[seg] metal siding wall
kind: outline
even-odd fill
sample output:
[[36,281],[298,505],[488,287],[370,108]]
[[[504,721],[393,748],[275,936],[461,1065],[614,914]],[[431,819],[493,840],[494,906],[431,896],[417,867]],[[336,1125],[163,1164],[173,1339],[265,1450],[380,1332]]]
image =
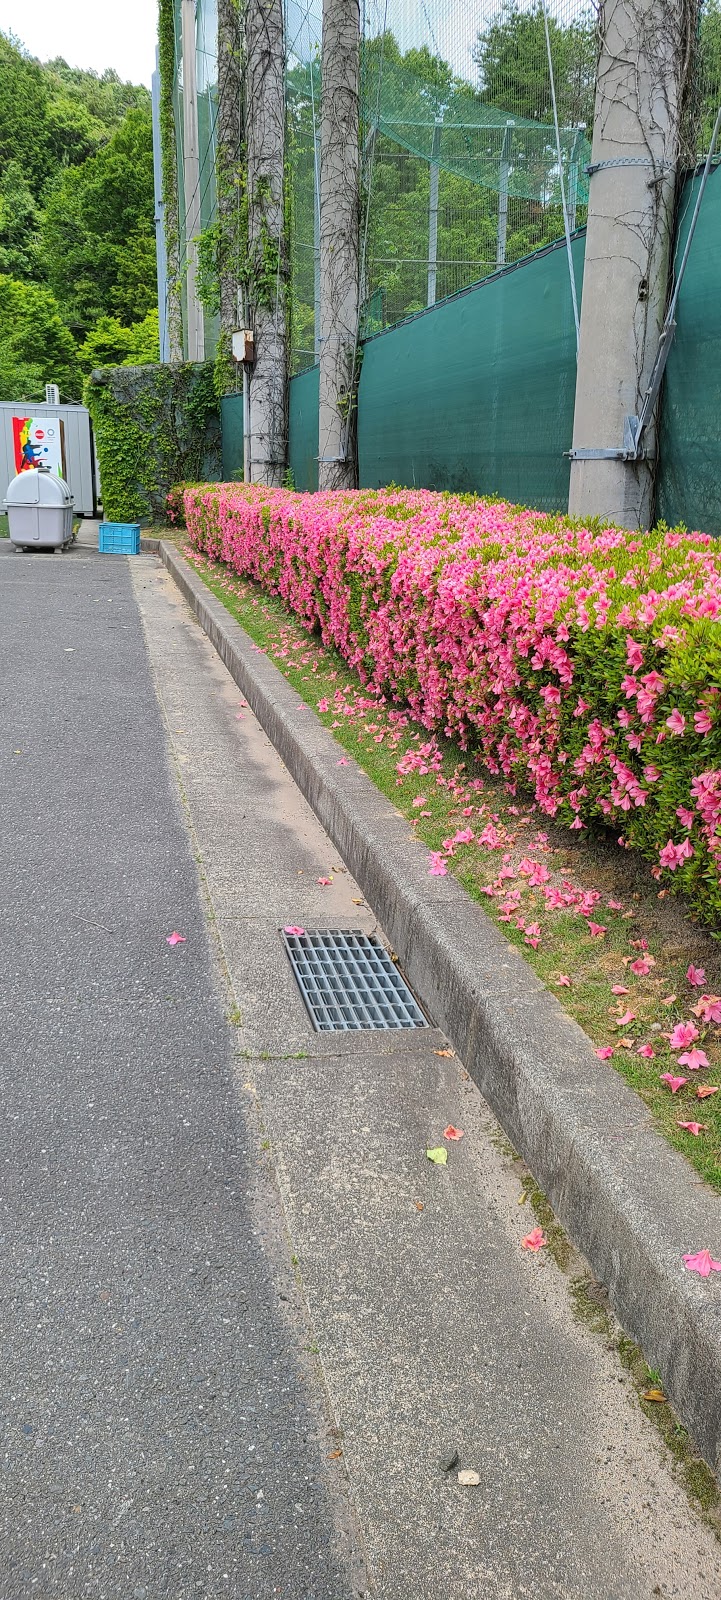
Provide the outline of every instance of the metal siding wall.
[[[551,511],[566,510],[570,464],[564,453],[571,447],[576,375],[574,324],[564,241],[365,344],[360,384],[358,429],[360,486],[376,487],[392,481],[403,485],[493,494]],[[573,243],[577,285],[581,288],[585,239],[579,235]]]
[[[719,292],[719,260],[721,253],[721,170],[717,168],[711,172],[678,301],[676,337],[670,353],[662,396],[656,517],[672,525],[682,522],[690,528],[721,535],[721,296]],[[682,220],[676,245],[676,261],[680,260],[699,183],[698,179],[688,180],[680,199],[679,213]]]
[[289,414],[289,463],[296,489],[306,491],[316,491],[318,486],[319,422],[318,412],[319,402],[319,368],[315,366],[290,379]]
[[94,477],[89,412],[82,406],[50,406],[30,401],[0,402],[0,500],[4,499],[8,484],[15,475],[12,430],[12,417],[43,416],[48,419],[59,418],[63,421],[67,480],[74,498],[76,513],[93,518],[96,510],[93,492]]

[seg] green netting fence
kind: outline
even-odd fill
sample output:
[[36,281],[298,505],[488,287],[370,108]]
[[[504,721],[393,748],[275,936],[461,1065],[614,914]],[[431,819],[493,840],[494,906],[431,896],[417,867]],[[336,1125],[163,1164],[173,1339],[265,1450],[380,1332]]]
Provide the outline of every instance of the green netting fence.
[[[362,179],[367,242],[363,266],[363,334],[377,332],[474,283],[564,234],[562,192],[566,199],[571,231],[585,222],[596,58],[596,16],[588,0],[549,0],[549,37],[557,90],[560,139],[556,140],[543,8],[538,0],[424,0],[420,6],[405,0],[365,0],[361,58]],[[321,94],[319,4],[288,0],[288,103],[291,288],[291,370],[297,373],[317,360],[319,335],[318,216],[319,135]]]
[[[721,297],[719,293],[719,263],[721,259],[721,167],[713,170],[706,189],[678,303],[676,337],[669,357],[662,400],[659,446],[660,467],[657,488],[657,516],[672,524],[682,522],[692,528],[721,535]],[[680,220],[675,253],[678,261],[686,240],[691,213],[700,178],[688,181],[680,203]]]

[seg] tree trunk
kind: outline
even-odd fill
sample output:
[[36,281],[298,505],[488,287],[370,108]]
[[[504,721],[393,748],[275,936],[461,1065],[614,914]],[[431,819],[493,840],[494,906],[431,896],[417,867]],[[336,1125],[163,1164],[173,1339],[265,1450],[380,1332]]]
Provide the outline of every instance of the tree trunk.
[[194,0],[181,0],[181,38],[183,58],[183,79],[182,92],[183,114],[183,153],[186,277],[186,324],[188,359],[192,361],[204,361],[205,355],[204,317],[198,294],[198,247],[196,242],[201,230],[200,175],[196,59],[196,17]]
[[233,368],[230,344],[232,333],[238,328],[240,320],[239,296],[240,292],[240,224],[242,212],[243,173],[242,168],[242,63],[240,14],[238,0],[218,0],[218,104],[216,161],[220,330],[220,351],[227,377],[224,387],[227,393],[236,387],[236,375]]
[[359,107],[360,23],[359,0],[323,0],[322,29],[322,70],[320,214],[320,314],[319,485],[321,489],[349,488],[356,484],[354,437],[355,363],[359,308],[359,251],[360,229],[359,178]]
[[[667,295],[674,202],[683,110],[697,11],[695,0],[681,0],[673,7],[665,0],[605,0],[600,11],[600,52],[597,83],[573,441],[574,451],[622,450],[625,418],[638,414],[657,351]],[[653,424],[645,434],[646,458],[636,462],[610,458],[572,458],[569,512],[580,517],[595,515],[630,528],[648,525],[652,515],[656,436]]]
[[283,0],[246,0],[245,33],[245,118],[248,218],[248,256],[246,272],[245,316],[255,335],[255,361],[250,382],[249,408],[250,444],[250,481],[280,486],[285,473],[287,449],[287,258],[284,205],[285,106],[285,63],[283,13]]

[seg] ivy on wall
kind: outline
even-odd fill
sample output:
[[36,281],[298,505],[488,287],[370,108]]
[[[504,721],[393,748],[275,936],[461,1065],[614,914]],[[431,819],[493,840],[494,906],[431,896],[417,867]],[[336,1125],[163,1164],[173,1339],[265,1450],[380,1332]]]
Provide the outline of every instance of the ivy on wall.
[[180,482],[216,481],[222,477],[220,413],[212,362],[95,369],[87,382],[84,398],[93,422],[100,470],[100,485],[105,517],[111,521],[167,522],[166,496],[172,486]]
[[164,210],[164,227],[167,261],[168,328],[171,360],[182,359],[183,347],[182,308],[181,292],[182,288],[179,213],[178,172],[175,127],[174,87],[176,74],[175,0],[159,0],[158,17],[160,92],[159,122],[160,128],[162,187]]

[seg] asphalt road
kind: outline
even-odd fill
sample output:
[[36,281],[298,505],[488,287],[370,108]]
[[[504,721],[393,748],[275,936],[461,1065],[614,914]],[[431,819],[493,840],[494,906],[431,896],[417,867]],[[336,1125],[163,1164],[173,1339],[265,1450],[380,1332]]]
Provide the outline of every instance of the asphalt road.
[[[0,1076],[3,1109],[0,1156],[3,1491],[0,1501],[0,1600],[31,1596],[193,1600],[266,1600],[349,1600],[364,1584],[330,1427],[277,1201],[257,1134],[238,1095],[226,996],[217,975],[188,834],[170,764],[127,560],[76,550],[65,556],[17,556],[0,543],[0,826],[4,848],[0,896]],[[187,941],[171,949],[165,937],[177,929]]]
[[[479,1094],[439,1034],[313,1035],[278,936],[279,925],[373,928],[374,915],[165,571],[151,558],[15,555],[0,541],[0,1090],[0,1358],[4,1468],[0,1513],[0,1600],[49,1595],[61,1600],[360,1600],[714,1600],[721,1591],[720,1545],[687,1496],[608,1337],[577,1322],[567,1280],[546,1251],[532,1257],[519,1246],[532,1218],[520,1203],[519,1175]],[[445,1169],[432,1168],[424,1153],[450,1121],[465,1130]],[[467,1490],[440,1463],[455,1453],[481,1480]]]

